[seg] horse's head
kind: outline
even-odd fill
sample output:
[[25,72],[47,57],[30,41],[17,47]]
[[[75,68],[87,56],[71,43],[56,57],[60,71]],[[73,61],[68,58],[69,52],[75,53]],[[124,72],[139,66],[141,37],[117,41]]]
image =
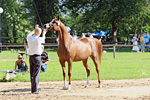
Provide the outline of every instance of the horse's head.
[[55,16],[54,20],[53,18],[51,22],[46,24],[43,26],[44,28],[49,30],[52,31],[59,31],[60,29],[60,24],[61,22],[59,17],[59,15],[57,19]]

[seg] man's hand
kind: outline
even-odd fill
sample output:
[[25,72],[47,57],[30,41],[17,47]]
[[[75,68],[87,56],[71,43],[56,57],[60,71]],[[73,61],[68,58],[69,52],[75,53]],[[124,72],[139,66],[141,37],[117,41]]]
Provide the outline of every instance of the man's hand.
[[35,28],[39,28],[39,27],[38,23],[36,26],[35,24]]

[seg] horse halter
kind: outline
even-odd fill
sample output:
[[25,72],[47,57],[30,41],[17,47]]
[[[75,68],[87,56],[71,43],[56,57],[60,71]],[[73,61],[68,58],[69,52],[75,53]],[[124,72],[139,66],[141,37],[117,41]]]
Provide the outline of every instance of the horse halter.
[[60,24],[60,22],[59,21],[55,21],[55,19],[52,23],[52,25],[56,23],[58,27]]
[[43,25],[43,28],[47,29],[51,29],[55,23],[57,26],[60,26],[60,22],[58,21],[52,20],[54,21],[52,21],[49,23]]

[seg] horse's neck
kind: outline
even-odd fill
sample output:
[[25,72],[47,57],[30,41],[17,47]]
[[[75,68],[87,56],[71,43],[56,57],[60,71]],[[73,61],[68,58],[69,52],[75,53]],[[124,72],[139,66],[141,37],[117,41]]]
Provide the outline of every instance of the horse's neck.
[[66,27],[62,24],[60,28],[62,29],[59,31],[59,43],[60,47],[61,45],[67,47],[70,40],[70,36],[68,32],[67,31]]

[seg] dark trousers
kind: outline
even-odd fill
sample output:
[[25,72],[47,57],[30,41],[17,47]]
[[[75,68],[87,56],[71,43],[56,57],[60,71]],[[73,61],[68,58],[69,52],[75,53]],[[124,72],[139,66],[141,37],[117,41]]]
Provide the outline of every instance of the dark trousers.
[[41,64],[42,64],[41,60],[41,56],[37,55],[32,55],[34,56],[30,56],[29,60],[30,64],[30,71],[31,85],[31,91],[32,93],[37,91],[38,87],[39,80],[41,68]]

